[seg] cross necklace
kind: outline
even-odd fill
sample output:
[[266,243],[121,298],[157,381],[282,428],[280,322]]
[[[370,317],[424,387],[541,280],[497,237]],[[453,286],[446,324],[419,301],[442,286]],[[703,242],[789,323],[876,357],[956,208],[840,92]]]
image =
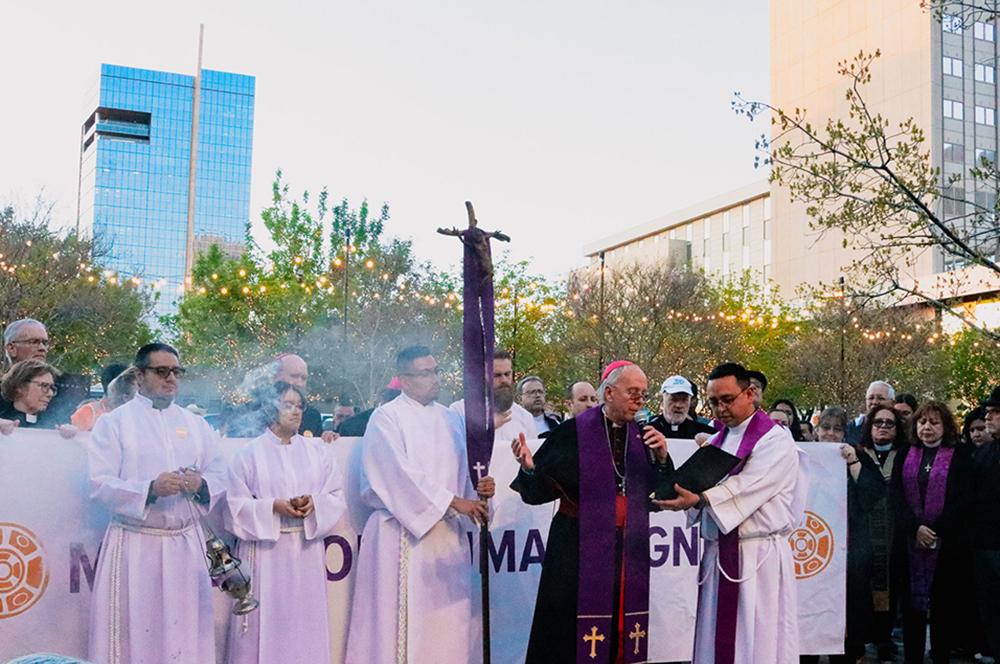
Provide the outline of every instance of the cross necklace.
[[608,419],[602,407],[602,417],[608,442],[612,465],[614,471],[621,489],[621,495],[626,495],[627,454],[627,428],[626,431],[626,447],[623,453],[623,467],[624,473],[619,473],[615,459],[614,448],[610,430],[608,426]]

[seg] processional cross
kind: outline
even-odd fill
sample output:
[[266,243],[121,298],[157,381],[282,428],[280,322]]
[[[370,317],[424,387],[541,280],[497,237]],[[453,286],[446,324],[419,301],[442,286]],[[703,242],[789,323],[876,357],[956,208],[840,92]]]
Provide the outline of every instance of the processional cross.
[[[482,479],[488,471],[494,440],[493,360],[495,349],[493,266],[490,247],[491,238],[509,243],[510,238],[498,230],[491,233],[479,229],[472,204],[466,200],[468,226],[466,230],[437,228],[439,234],[459,237],[464,246],[463,263],[463,337],[465,412],[468,463],[470,478]],[[480,529],[480,570],[482,587],[483,635],[483,663],[490,664],[489,541],[488,525],[484,522]]]

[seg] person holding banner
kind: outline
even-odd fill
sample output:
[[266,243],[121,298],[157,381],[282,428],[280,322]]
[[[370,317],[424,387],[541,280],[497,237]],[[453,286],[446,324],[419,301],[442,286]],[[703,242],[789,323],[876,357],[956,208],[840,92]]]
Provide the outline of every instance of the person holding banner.
[[437,364],[427,347],[415,346],[400,351],[396,362],[403,394],[373,412],[362,443],[360,498],[372,511],[363,526],[345,661],[378,663],[402,661],[412,664],[467,664],[470,658],[470,623],[472,612],[472,576],[463,515],[478,525],[489,517],[485,499],[494,495],[494,479],[485,475],[475,488],[470,479],[466,453],[465,430],[457,413],[436,402],[440,389]]
[[965,447],[957,445],[959,434],[953,415],[944,403],[929,401],[918,408],[911,420],[911,444],[899,450],[890,485],[890,499],[895,513],[897,560],[904,572],[902,593],[903,605],[904,656],[906,663],[924,662],[929,608],[933,607],[930,616],[931,659],[936,664],[948,662],[955,629],[954,620],[961,612],[961,567],[966,565],[964,525],[970,503],[971,458]]
[[655,502],[666,510],[687,510],[689,526],[698,522],[704,546],[700,567],[693,664],[796,664],[799,660],[798,612],[794,564],[788,538],[800,520],[808,486],[798,450],[789,432],[755,407],[755,388],[751,383],[749,372],[740,364],[728,363],[717,366],[708,376],[707,402],[725,427],[707,442],[743,460],[719,484],[699,494],[677,485],[678,498]]
[[236,454],[228,469],[226,528],[240,539],[238,555],[251,568],[249,574],[260,607],[256,612],[231,618],[226,661],[235,664],[299,662],[329,664],[331,660],[324,537],[330,534],[346,510],[341,474],[332,453],[321,441],[298,435],[307,399],[300,389],[279,380],[263,393],[258,407],[267,430]]
[[649,398],[645,373],[631,362],[621,361],[608,366],[597,394],[603,406],[592,408],[556,427],[533,456],[523,434],[511,443],[521,469],[511,486],[526,504],[536,505],[560,500],[559,512],[552,519],[527,652],[526,664],[645,662],[649,636],[649,511],[652,506],[648,498],[661,472],[666,472],[667,449],[665,436],[652,426],[641,429],[633,419]]
[[88,448],[91,497],[112,512],[112,520],[104,536],[94,584],[90,628],[89,658],[98,664],[168,663],[197,664],[216,661],[212,593],[200,520],[222,497],[224,471],[217,447],[217,434],[205,420],[174,403],[183,372],[177,351],[167,344],[155,343],[140,347],[134,365],[138,370],[139,393],[129,402],[97,420]]

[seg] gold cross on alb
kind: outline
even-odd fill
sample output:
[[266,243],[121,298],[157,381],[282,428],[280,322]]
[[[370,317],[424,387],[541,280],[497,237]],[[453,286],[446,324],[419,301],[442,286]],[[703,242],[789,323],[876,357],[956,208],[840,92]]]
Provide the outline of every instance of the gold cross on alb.
[[586,642],[590,642],[591,650],[589,657],[592,659],[596,659],[597,655],[596,650],[596,643],[599,641],[603,642],[605,639],[604,635],[598,633],[598,628],[594,625],[590,635],[585,635],[582,639]]
[[637,622],[635,625],[635,631],[629,634],[629,638],[635,640],[634,654],[639,654],[640,650],[640,640],[646,636],[646,632],[640,629],[641,625]]

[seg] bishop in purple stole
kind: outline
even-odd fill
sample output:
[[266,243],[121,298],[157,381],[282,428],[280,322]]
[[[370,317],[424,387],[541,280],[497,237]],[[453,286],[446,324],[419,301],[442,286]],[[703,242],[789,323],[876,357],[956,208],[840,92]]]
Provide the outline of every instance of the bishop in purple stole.
[[659,474],[667,471],[666,467],[652,462],[643,443],[639,426],[633,421],[611,420],[599,405],[566,422],[550,433],[534,457],[534,470],[529,473],[522,469],[512,486],[527,504],[540,504],[560,499],[560,507],[551,524],[526,660],[527,664],[646,663],[649,634],[649,497]]

